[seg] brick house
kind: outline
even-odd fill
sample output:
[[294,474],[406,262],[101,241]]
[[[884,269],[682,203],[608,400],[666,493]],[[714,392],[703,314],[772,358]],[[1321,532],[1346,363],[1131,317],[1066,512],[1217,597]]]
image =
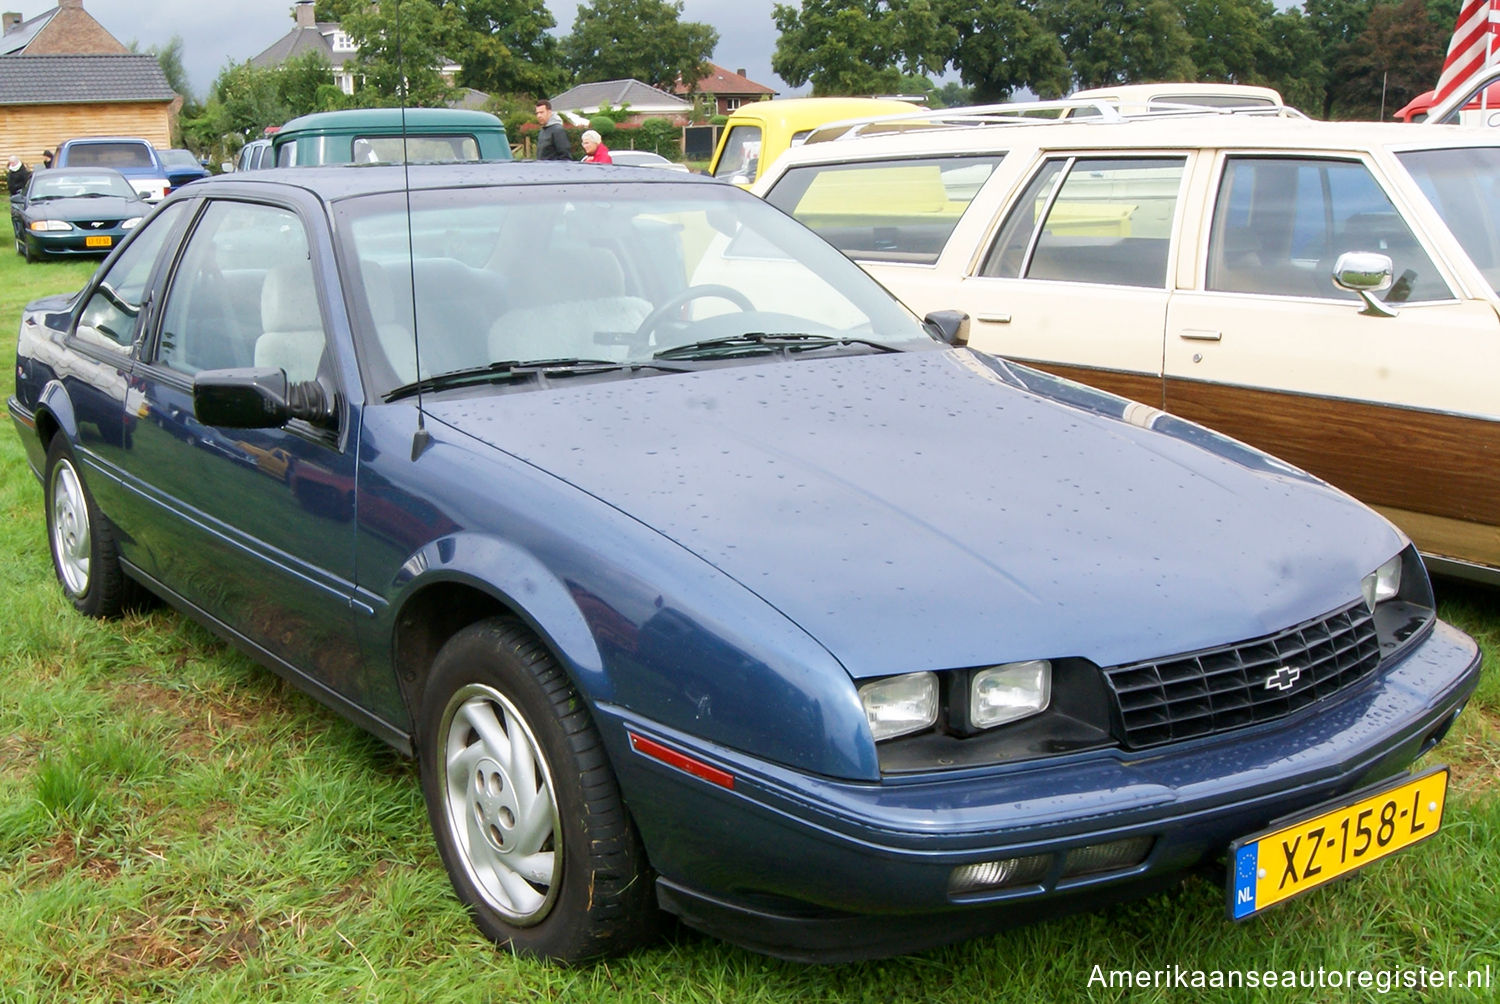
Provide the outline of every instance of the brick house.
[[83,9],[82,0],[59,0],[59,6],[29,19],[9,11],[0,16],[5,31],[0,36],[0,157],[15,152],[31,165],[41,164],[41,153],[70,138],[93,135],[125,135],[143,138],[160,147],[170,147],[181,98],[173,92],[153,55],[132,53]]
[[7,12],[3,14],[3,33],[0,37],[0,55],[117,54],[129,53],[129,49],[121,43],[84,9],[82,0],[58,0],[58,6],[25,21],[19,13]]
[[710,115],[728,115],[743,104],[773,98],[778,92],[772,88],[753,81],[744,76],[744,70],[733,71],[709,62],[710,73],[698,82],[690,91],[679,78],[673,89],[675,94],[696,101],[700,101],[711,108]]

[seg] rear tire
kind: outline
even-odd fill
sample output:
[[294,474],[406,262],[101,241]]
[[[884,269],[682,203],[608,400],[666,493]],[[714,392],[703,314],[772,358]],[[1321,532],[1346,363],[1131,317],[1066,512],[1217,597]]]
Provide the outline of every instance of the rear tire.
[[438,653],[425,688],[417,731],[422,787],[436,841],[455,890],[487,937],[518,952],[569,963],[630,950],[655,932],[655,908],[644,850],[623,802],[599,736],[577,691],[541,643],[522,624],[507,618],[492,618],[459,631]]
[[105,618],[117,616],[125,605],[129,585],[119,562],[114,526],[97,508],[63,436],[59,434],[53,437],[48,449],[45,478],[45,513],[49,544],[55,573],[67,597],[77,610],[89,616]]

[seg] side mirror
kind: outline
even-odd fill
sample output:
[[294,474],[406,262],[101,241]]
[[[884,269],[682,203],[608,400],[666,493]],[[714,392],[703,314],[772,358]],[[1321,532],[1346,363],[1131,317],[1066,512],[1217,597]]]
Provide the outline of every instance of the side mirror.
[[1366,305],[1360,314],[1387,318],[1397,316],[1396,312],[1374,297],[1374,293],[1385,291],[1391,287],[1393,280],[1393,265],[1389,256],[1380,253],[1351,251],[1341,254],[1335,262],[1332,278],[1338,288],[1357,293]]
[[265,367],[237,369],[206,370],[196,374],[193,385],[194,415],[204,425],[226,428],[279,428],[295,418],[320,426],[332,426],[334,419],[332,396],[316,381],[291,383],[284,370]]
[[953,346],[967,346],[969,339],[969,314],[956,310],[939,310],[927,314],[924,319],[925,324],[936,331],[943,341]]

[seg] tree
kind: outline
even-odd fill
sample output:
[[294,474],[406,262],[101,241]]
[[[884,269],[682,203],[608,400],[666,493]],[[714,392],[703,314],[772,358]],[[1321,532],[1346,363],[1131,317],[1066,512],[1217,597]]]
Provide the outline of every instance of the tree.
[[1404,0],[1399,4],[1381,4],[1372,10],[1362,30],[1335,65],[1330,93],[1341,117],[1377,119],[1391,114],[1419,93],[1431,89],[1437,81],[1453,27],[1440,25],[1431,17],[1425,0]]
[[1041,6],[1025,0],[979,0],[978,4],[957,0],[948,14],[948,22],[956,27],[957,38],[952,53],[952,63],[959,71],[964,84],[971,89],[973,100],[981,103],[1008,100],[1016,89],[1028,88],[1044,98],[1056,97],[1068,91],[1073,78],[1059,34],[1043,19]]
[[780,34],[772,61],[773,71],[795,87],[811,81],[818,95],[855,95],[901,91],[903,78],[941,72],[951,57],[958,35],[945,16],[948,0],[803,0],[800,7],[778,4],[773,7],[773,18]]
[[340,19],[341,26],[356,44],[359,51],[345,66],[362,80],[357,96],[362,104],[372,105],[404,103],[409,106],[430,107],[445,105],[452,87],[438,72],[456,45],[461,29],[453,9],[430,0],[402,0],[398,3],[370,4],[348,10]]
[[571,34],[562,41],[563,57],[579,82],[632,78],[669,90],[679,78],[690,88],[708,73],[707,62],[718,42],[718,32],[707,24],[681,21],[682,3],[678,0],[593,0],[578,7]]
[[1056,35],[1066,55],[1074,80],[1079,87],[1097,87],[1134,82],[1199,79],[1190,52],[1193,40],[1184,23],[1183,11],[1177,0],[1148,0],[1144,3],[1121,0],[1037,0],[1037,11],[1043,23]]
[[561,44],[549,31],[557,24],[543,0],[460,0],[446,4],[456,16],[458,24],[451,55],[462,67],[458,81],[465,86],[492,93],[523,93],[534,96],[546,96],[564,89],[569,75],[562,63]]

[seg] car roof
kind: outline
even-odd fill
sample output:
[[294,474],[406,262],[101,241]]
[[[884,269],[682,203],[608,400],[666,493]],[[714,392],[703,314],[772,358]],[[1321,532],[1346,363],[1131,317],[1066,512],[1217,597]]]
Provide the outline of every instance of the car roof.
[[368,108],[311,113],[294,118],[285,123],[277,133],[277,137],[302,129],[355,129],[400,127],[404,123],[409,127],[428,128],[442,126],[482,126],[495,127],[501,125],[500,120],[492,114],[475,110],[442,108]]
[[482,161],[433,164],[393,165],[337,165],[269,168],[252,172],[238,172],[206,178],[182,190],[189,197],[212,194],[225,188],[242,193],[252,188],[303,190],[328,202],[377,193],[450,188],[569,184],[591,185],[652,184],[672,183],[699,184],[725,191],[731,188],[711,179],[674,172],[644,172],[629,167],[562,162],[506,161]]
[[913,111],[919,108],[914,103],[890,99],[835,97],[791,98],[747,103],[736,109],[729,117],[733,121],[748,119],[760,122],[776,122],[793,127],[821,125],[832,120],[864,115],[890,114]]
[[1036,119],[1028,122],[912,129],[839,138],[794,148],[773,166],[772,174],[794,164],[927,154],[983,153],[1025,148],[1066,149],[1212,149],[1216,148],[1284,150],[1423,149],[1448,146],[1496,146],[1500,140],[1494,131],[1471,127],[1429,127],[1387,122],[1330,122],[1307,119],[1192,111],[1183,113],[1161,113],[1115,121],[1103,119]]

